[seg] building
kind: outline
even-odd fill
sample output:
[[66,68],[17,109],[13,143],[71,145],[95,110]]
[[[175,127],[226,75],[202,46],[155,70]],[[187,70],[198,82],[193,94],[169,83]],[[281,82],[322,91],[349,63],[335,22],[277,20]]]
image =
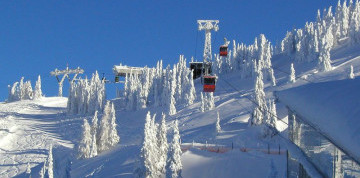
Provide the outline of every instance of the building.
[[345,177],[360,177],[360,82],[360,78],[350,80],[342,80],[311,84],[276,92],[275,94],[279,102],[283,103],[288,108],[288,134],[289,138],[297,147],[305,161],[300,160],[295,150],[289,149],[288,164],[288,177],[315,177],[312,171],[315,170],[322,177],[334,177],[338,178]]

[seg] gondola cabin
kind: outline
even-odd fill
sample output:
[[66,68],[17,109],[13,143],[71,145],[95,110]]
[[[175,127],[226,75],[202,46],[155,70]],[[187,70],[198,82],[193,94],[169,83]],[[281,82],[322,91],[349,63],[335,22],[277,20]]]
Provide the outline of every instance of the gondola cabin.
[[214,76],[204,76],[203,78],[204,82],[203,87],[203,92],[213,92],[215,91],[216,81],[216,77]]
[[221,46],[220,47],[220,56],[222,56],[226,57],[228,54],[228,46],[223,45]]

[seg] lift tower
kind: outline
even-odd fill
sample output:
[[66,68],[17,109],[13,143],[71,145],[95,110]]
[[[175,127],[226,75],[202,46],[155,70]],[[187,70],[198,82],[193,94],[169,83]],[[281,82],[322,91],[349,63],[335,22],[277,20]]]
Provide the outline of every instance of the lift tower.
[[205,37],[204,50],[203,57],[204,62],[211,62],[212,58],[211,43],[211,31],[214,30],[215,32],[218,31],[219,27],[218,26],[219,20],[199,20],[197,21],[198,25],[198,31],[205,30]]

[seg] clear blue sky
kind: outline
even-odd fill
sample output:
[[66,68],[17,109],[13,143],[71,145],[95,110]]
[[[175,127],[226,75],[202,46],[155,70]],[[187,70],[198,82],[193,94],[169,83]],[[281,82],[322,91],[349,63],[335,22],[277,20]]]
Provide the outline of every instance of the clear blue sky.
[[[43,92],[48,96],[56,96],[58,88],[56,79],[50,76],[49,72],[56,68],[61,69],[65,68],[67,63],[72,67],[82,67],[85,71],[85,75],[90,76],[96,69],[101,73],[106,73],[106,77],[112,79],[112,65],[121,63],[133,66],[154,66],[159,59],[163,59],[165,64],[171,64],[176,63],[180,54],[184,54],[188,60],[197,53],[196,57],[200,58],[203,50],[204,33],[197,31],[196,19],[220,19],[220,30],[213,34],[213,52],[217,51],[219,46],[223,41],[223,37],[248,44],[252,43],[255,37],[262,33],[274,44],[283,38],[287,30],[303,27],[306,21],[314,21],[317,9],[322,9],[331,5],[336,7],[337,1],[311,0],[261,0],[257,1],[247,0],[220,1],[210,0],[197,1],[193,0],[122,1],[118,0],[98,1],[93,0],[85,1],[81,0],[71,1],[66,0],[56,1],[51,0],[35,1],[0,1],[0,73],[0,100],[4,101],[7,97],[8,92],[7,85],[19,80],[21,76],[31,80],[34,86],[37,75],[41,74],[43,81]],[[114,97],[115,84],[108,84],[108,98]],[[64,88],[64,95],[67,95],[67,84]],[[199,39],[196,44],[197,34]]]

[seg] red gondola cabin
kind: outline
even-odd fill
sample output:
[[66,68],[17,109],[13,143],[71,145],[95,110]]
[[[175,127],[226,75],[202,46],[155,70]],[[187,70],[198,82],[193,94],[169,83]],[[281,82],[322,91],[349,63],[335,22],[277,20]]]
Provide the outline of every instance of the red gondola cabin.
[[215,87],[216,77],[214,76],[204,76],[203,79],[204,79],[203,92],[213,92],[215,91]]
[[228,46],[226,46],[222,45],[221,47],[220,45],[220,56],[225,56],[225,58],[228,54]]

